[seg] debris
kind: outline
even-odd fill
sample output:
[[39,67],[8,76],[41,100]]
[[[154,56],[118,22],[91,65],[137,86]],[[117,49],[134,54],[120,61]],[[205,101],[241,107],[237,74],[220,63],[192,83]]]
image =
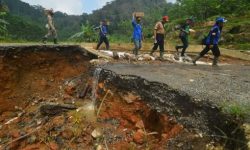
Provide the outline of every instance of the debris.
[[30,144],[34,144],[36,142],[37,138],[35,135],[32,135],[32,136],[28,138],[27,142]]
[[101,129],[97,128],[91,133],[92,137],[96,139],[97,138],[99,138],[103,135]]
[[123,99],[129,104],[130,104],[134,102],[135,101],[140,99],[140,97],[135,95],[134,93],[129,93],[125,95],[124,94]]
[[[27,138],[29,136],[34,133],[41,129],[41,126],[38,127],[32,131],[31,132],[24,135],[11,141],[12,141],[6,144],[3,146],[2,147],[5,148],[13,143],[17,142],[17,141]],[[1,147],[0,148],[1,148]]]
[[51,150],[58,150],[59,148],[58,144],[55,143],[55,142],[51,142],[50,141],[49,146]]
[[145,128],[144,125],[143,121],[141,120],[137,122],[135,126],[139,129],[141,129]]
[[111,94],[110,90],[108,90],[105,95],[104,98],[103,98],[101,103],[97,112],[97,117],[98,117],[101,109],[104,101],[108,95],[110,92]]
[[69,140],[73,138],[74,136],[74,135],[73,131],[69,129],[65,129],[62,133],[62,136],[64,139],[68,139]]
[[14,117],[16,118],[13,118],[6,122],[5,125],[11,124],[13,122],[18,119],[20,118],[18,117]]
[[98,145],[96,148],[96,150],[103,150],[103,146],[102,145]]
[[75,105],[64,104],[48,103],[47,104],[43,104],[40,108],[40,111],[43,116],[54,116],[70,110],[73,110],[77,109]]
[[92,59],[90,62],[90,64],[94,66],[103,65],[107,64],[109,61],[110,60],[104,59]]
[[145,142],[144,139],[145,135],[143,130],[142,129],[138,129],[140,130],[136,130],[138,131],[134,133],[133,138],[134,142],[138,144],[143,144]]

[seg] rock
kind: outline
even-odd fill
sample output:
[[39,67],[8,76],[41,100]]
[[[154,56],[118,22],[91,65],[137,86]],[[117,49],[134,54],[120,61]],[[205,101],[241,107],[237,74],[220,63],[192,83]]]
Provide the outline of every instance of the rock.
[[77,83],[76,82],[72,80],[72,81],[66,83],[65,90],[64,88],[65,93],[71,96],[73,95],[76,89]]
[[44,116],[54,116],[68,111],[77,109],[75,105],[63,104],[49,103],[45,103],[47,104],[43,104],[40,108],[40,113]]
[[144,128],[144,124],[142,120],[141,120],[137,122],[135,126],[137,127],[135,128],[142,129]]
[[55,142],[51,142],[50,141],[49,146],[51,150],[58,150],[59,148],[59,147]]
[[117,52],[113,52],[113,58],[117,60],[119,59],[119,56]]
[[11,136],[14,138],[16,138],[20,137],[20,132],[17,130],[15,129],[11,131]]
[[35,135],[33,135],[29,137],[27,141],[29,144],[34,144],[36,142],[37,138]]
[[103,146],[102,145],[98,145],[96,148],[96,150],[104,150]]
[[123,99],[129,104],[133,103],[135,101],[140,99],[140,97],[132,93],[128,93],[128,94],[123,96]]
[[139,129],[138,131],[134,133],[133,138],[134,142],[138,144],[143,144],[145,141],[145,135],[143,131],[144,130]]
[[100,65],[104,65],[108,63],[110,61],[106,59],[92,59],[90,62],[90,64],[95,66]]
[[91,133],[92,137],[96,139],[97,138],[101,137],[102,136],[102,132],[101,129],[97,129],[99,128],[96,129]]
[[69,130],[71,129],[67,129],[62,132],[62,136],[63,138],[68,140],[72,139],[74,135],[73,131]]
[[142,56],[144,61],[154,61],[156,59],[154,57],[149,55],[150,54],[145,54]]

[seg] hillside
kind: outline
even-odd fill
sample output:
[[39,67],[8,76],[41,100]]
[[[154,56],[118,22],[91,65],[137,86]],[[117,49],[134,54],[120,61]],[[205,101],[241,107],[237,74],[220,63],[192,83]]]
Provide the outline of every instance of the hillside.
[[[6,19],[9,23],[8,29],[9,33],[11,39],[15,39],[36,40],[40,40],[44,35],[47,32],[45,28],[46,21],[46,17],[44,15],[44,8],[40,6],[32,6],[26,3],[19,0],[3,0],[3,3],[7,5],[9,9],[9,13]],[[74,33],[78,32],[81,24],[81,21],[82,17],[80,16],[68,15],[64,13],[60,12],[56,12],[55,15],[55,24],[58,30],[59,31],[60,31],[58,35],[61,40],[65,40],[66,39]]]

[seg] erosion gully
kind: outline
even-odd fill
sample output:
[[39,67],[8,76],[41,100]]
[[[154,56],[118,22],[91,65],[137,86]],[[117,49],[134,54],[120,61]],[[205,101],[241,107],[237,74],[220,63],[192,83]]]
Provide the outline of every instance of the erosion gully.
[[186,93],[181,92],[176,89],[172,89],[170,85],[148,81],[138,76],[123,75],[91,65],[88,61],[98,58],[78,46],[65,46],[6,46],[0,48],[0,149],[20,149],[24,150],[39,149],[115,149],[113,150],[128,149],[168,149],[172,150],[183,149],[194,149],[198,150],[209,149],[247,149],[247,143],[246,136],[239,122],[227,115],[222,113],[220,109],[207,102],[199,102],[195,101]]

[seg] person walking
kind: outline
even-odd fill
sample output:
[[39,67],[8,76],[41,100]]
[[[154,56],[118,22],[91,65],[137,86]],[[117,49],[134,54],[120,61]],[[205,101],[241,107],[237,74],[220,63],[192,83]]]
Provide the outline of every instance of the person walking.
[[94,29],[98,29],[100,30],[99,33],[99,41],[96,48],[98,50],[103,42],[105,43],[106,49],[107,50],[109,50],[110,49],[109,40],[107,36],[108,32],[108,24],[107,20],[103,20],[102,22],[101,20],[101,25],[98,27]]
[[136,13],[133,13],[132,23],[133,29],[133,38],[134,46],[133,53],[136,57],[137,55],[138,57],[139,51],[142,47],[143,34],[143,30],[141,24],[141,17],[137,16],[136,17]]
[[51,10],[45,10],[45,14],[47,17],[48,24],[47,22],[46,27],[48,29],[48,33],[46,34],[42,40],[43,43],[46,44],[47,40],[50,36],[53,36],[54,42],[54,44],[58,44],[57,41],[57,32],[55,28],[53,19],[54,15],[53,9],[49,9]]
[[206,46],[205,47],[200,53],[193,61],[193,64],[196,65],[196,61],[200,59],[202,57],[210,51],[208,50],[212,50],[214,57],[212,65],[217,67],[218,59],[220,55],[221,54],[218,46],[224,24],[225,23],[228,21],[226,19],[222,17],[218,17],[215,24],[211,29],[208,35],[204,41]]
[[158,48],[159,46],[160,50],[160,58],[163,59],[164,51],[164,46],[165,30],[164,25],[169,21],[169,17],[168,16],[164,16],[163,18],[162,16],[162,21],[157,22],[154,29],[154,37],[153,35],[154,41],[154,45],[150,54],[150,55],[154,55],[153,54]]
[[182,49],[180,57],[180,60],[183,61],[183,59],[185,56],[186,49],[188,48],[189,44],[188,35],[189,37],[190,31],[190,27],[193,26],[194,22],[194,19],[193,18],[190,18],[186,19],[186,20],[185,24],[181,25],[180,28],[180,32],[179,37],[183,44],[184,45],[178,46],[178,45],[175,47],[178,54],[179,54],[179,49]]

